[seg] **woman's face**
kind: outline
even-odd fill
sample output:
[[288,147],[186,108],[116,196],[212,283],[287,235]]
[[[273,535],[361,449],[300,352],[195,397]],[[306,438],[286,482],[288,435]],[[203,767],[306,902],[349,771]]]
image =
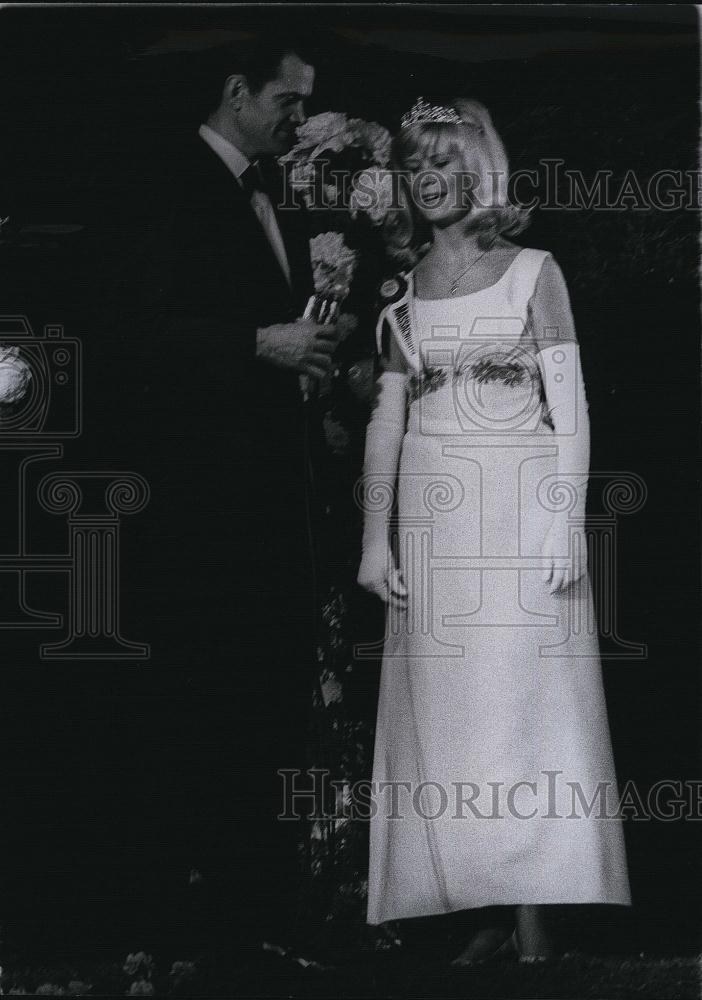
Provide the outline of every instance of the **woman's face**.
[[469,175],[462,155],[445,141],[437,140],[411,154],[405,165],[408,170],[411,196],[420,213],[431,225],[445,227],[461,220],[469,213],[471,208]]

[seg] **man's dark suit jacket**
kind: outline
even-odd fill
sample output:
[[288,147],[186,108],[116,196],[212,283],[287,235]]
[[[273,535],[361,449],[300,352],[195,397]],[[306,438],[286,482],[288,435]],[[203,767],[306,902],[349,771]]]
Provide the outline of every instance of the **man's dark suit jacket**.
[[[125,639],[150,644],[150,660],[70,664],[66,671],[47,670],[47,693],[39,698],[35,673],[17,669],[9,704],[29,704],[46,731],[27,772],[30,791],[34,773],[47,774],[45,811],[33,811],[41,793],[17,795],[18,808],[45,821],[52,842],[25,832],[16,885],[6,896],[27,907],[53,893],[57,913],[75,896],[68,921],[55,921],[69,937],[71,921],[85,915],[82,931],[119,925],[120,905],[131,935],[136,913],[152,913],[154,930],[190,914],[188,870],[223,871],[234,888],[222,894],[250,920],[252,895],[261,894],[265,871],[278,899],[295,858],[291,824],[266,824],[274,812],[271,767],[300,766],[315,669],[314,628],[319,605],[313,590],[311,461],[318,429],[300,392],[298,375],[255,359],[256,329],[300,317],[312,288],[305,209],[282,209],[277,215],[292,275],[291,291],[251,205],[227,168],[196,132],[177,155],[155,163],[151,150],[133,151],[134,168],[105,179],[111,190],[94,207],[91,225],[61,273],[66,310],[56,309],[53,293],[46,321],[73,315],[65,331],[82,339],[84,364],[83,433],[67,446],[63,468],[141,473],[148,482],[151,496],[144,510],[121,521],[119,539],[120,628]],[[53,804],[57,786],[78,801],[87,794],[91,808],[56,818]],[[272,203],[284,200],[271,189]]]
[[[124,284],[112,349],[121,370],[112,380],[121,385],[112,442],[102,445],[115,461],[146,475],[152,492],[149,505],[139,517],[139,528],[123,532],[123,619],[135,623],[139,639],[150,643],[153,684],[173,694],[173,722],[162,719],[163,781],[178,784],[190,773],[191,790],[202,781],[204,809],[232,794],[239,768],[243,786],[251,783],[251,773],[242,773],[275,747],[275,767],[298,766],[315,667],[314,628],[317,611],[312,545],[315,516],[309,480],[319,433],[301,394],[298,374],[256,359],[256,329],[299,318],[313,288],[305,210],[288,206],[276,211],[293,281],[291,290],[247,197],[220,158],[196,134],[188,149],[164,172],[155,171],[155,202],[142,216],[139,236],[134,235],[131,276]],[[284,202],[281,174],[271,165],[266,171],[273,205]],[[227,825],[211,817],[213,834],[232,837]],[[186,811],[197,827],[198,806],[191,802]]]
[[[149,554],[168,603],[158,605],[171,622],[171,634],[154,637],[154,656],[179,639],[171,654],[209,672],[225,659],[253,657],[258,641],[270,646],[271,636],[312,612],[310,544],[310,422],[296,373],[256,360],[256,328],[293,321],[302,314],[312,286],[305,212],[285,196],[280,173],[269,165],[266,173],[273,205],[288,205],[275,210],[289,261],[292,289],[288,284],[249,200],[221,159],[196,135],[181,160],[172,164],[173,178],[163,177],[159,198],[164,210],[157,212],[135,259],[138,291],[134,304],[138,342],[135,346],[136,423],[132,432],[152,487]],[[125,347],[135,344],[135,330],[124,329]]]

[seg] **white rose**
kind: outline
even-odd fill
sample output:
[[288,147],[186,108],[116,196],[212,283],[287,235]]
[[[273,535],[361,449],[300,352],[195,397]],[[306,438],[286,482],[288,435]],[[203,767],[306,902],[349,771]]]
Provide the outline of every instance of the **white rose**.
[[314,181],[314,168],[312,164],[306,163],[295,163],[291,171],[290,178],[290,184],[295,189],[305,189],[310,187]]
[[317,235],[310,240],[310,253],[312,264],[315,289],[317,293],[325,295],[335,295],[342,298],[347,293],[356,265],[357,253],[346,245],[342,234],[332,231]]
[[19,400],[25,395],[31,376],[31,370],[28,364],[19,355],[19,347],[0,347],[0,403],[13,403]]
[[348,127],[348,120],[346,114],[335,112],[325,112],[310,118],[297,129],[298,146],[305,148],[317,147],[344,133]]
[[337,206],[339,202],[339,191],[336,184],[324,184],[324,194],[326,207],[327,206],[332,208]]
[[130,996],[152,996],[154,993],[154,988],[152,984],[146,980],[142,979],[133,982],[127,995]]
[[391,133],[377,122],[370,122],[365,124],[364,132],[365,134],[365,140],[371,151],[374,160],[380,167],[386,167],[389,162],[391,153],[392,140]]
[[391,206],[393,201],[393,175],[391,171],[375,168],[363,170],[355,179],[349,202],[349,207],[352,212],[364,211],[375,225],[382,222]]

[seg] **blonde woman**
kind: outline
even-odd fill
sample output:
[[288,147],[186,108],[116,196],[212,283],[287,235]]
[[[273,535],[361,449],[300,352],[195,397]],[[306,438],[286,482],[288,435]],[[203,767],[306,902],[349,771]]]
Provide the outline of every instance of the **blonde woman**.
[[[589,420],[577,340],[564,276],[550,252],[516,246],[507,237],[523,229],[527,219],[507,198],[508,159],[486,108],[472,100],[432,106],[420,99],[406,116],[394,146],[397,164],[405,173],[410,200],[409,225],[404,231],[409,250],[428,237],[429,247],[413,269],[384,287],[389,301],[378,324],[382,366],[367,436],[364,476],[364,538],[358,582],[388,604],[373,774],[376,807],[371,820],[368,923],[470,910],[481,911],[482,927],[454,962],[464,965],[515,949],[525,956],[550,956],[555,949],[545,907],[562,904],[631,904],[587,559],[584,526],[589,458]],[[398,530],[389,532],[390,497],[397,487]]]

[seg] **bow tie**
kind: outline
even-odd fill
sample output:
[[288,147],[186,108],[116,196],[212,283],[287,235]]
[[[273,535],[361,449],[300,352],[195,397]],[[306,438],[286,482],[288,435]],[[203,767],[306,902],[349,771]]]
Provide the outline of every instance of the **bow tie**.
[[240,176],[242,187],[246,195],[250,198],[256,190],[267,193],[267,187],[261,171],[259,163],[251,163]]

